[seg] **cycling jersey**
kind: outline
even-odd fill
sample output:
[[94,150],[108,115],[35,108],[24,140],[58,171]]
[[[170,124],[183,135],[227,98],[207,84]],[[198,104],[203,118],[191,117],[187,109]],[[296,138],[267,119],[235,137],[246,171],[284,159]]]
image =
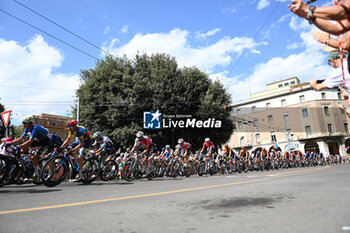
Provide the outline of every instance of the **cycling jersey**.
[[164,154],[166,158],[169,158],[172,153],[173,155],[173,149],[168,149],[170,150],[165,150]]
[[191,144],[187,142],[184,142],[183,145],[179,144],[178,144],[180,147],[180,149],[185,150],[187,153],[188,149],[190,149],[191,145]]
[[90,133],[89,130],[81,126],[77,126],[77,135],[76,135],[70,131],[68,138],[69,139],[75,136],[79,139],[78,140],[72,143],[70,147],[74,148],[80,144],[78,143],[82,143],[83,145],[83,149],[82,147],[79,154],[82,156],[85,155],[88,151],[88,149],[92,146],[93,140],[93,138]]
[[60,145],[64,143],[63,142],[60,136],[56,134],[51,134],[51,137],[50,146]]
[[30,139],[32,139],[36,141],[46,140],[48,134],[48,130],[45,128],[39,125],[33,124],[33,127],[31,129],[27,128],[25,129],[23,135],[22,133],[22,137],[25,137],[29,132],[30,134]]
[[95,146],[99,144],[99,147],[102,148],[103,148],[103,152],[109,154],[115,153],[114,152],[114,145],[112,141],[111,141],[109,137],[105,136],[103,136],[101,141],[97,141],[96,139],[95,143],[91,146]]
[[77,135],[76,135],[72,132],[70,130],[68,138],[70,139],[71,138],[74,136],[76,136],[80,142],[91,140],[93,139],[92,135],[90,134],[89,130],[81,126],[77,126]]
[[228,154],[232,153],[232,148],[228,147],[227,148],[225,147],[223,151],[225,153],[223,154],[230,155]]
[[207,146],[208,151],[209,151],[213,152],[215,148],[215,147],[212,141],[208,142],[204,142],[202,150],[204,150]]
[[152,141],[149,137],[145,136],[144,135],[142,141],[139,141],[137,137],[135,140],[134,148],[135,147],[143,146],[147,149],[150,149],[150,146],[152,146]]

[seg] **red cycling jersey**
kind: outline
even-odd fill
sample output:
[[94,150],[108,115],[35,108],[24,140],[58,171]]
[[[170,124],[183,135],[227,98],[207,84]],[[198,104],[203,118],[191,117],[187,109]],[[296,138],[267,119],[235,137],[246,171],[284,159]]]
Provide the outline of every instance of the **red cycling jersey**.
[[135,142],[135,146],[137,146],[141,145],[145,146],[146,149],[149,149],[150,145],[152,145],[152,141],[149,137],[145,136],[144,135],[142,141],[140,141],[136,138]]
[[181,148],[182,149],[186,151],[186,153],[191,146],[188,142],[184,142],[182,146],[179,144]]
[[214,145],[212,141],[211,140],[208,144],[208,142],[204,142],[202,150],[203,150],[207,147],[210,148],[211,151]]

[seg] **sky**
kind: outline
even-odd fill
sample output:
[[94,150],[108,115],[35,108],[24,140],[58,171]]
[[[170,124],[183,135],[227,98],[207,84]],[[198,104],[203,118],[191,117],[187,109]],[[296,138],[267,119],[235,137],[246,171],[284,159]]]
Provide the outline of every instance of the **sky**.
[[[24,117],[44,113],[70,116],[71,106],[76,103],[75,91],[80,85],[80,70],[95,68],[96,59],[103,59],[107,52],[116,56],[126,56],[131,59],[138,53],[165,53],[175,57],[180,67],[196,66],[205,72],[213,80],[220,80],[231,95],[233,103],[248,99],[250,94],[264,91],[267,83],[297,77],[303,82],[307,82],[312,78],[320,79],[325,78],[332,68],[327,65],[327,54],[321,50],[322,45],[312,39],[311,32],[315,27],[306,21],[295,16],[288,8],[289,0],[248,0],[242,1],[214,0],[136,0],[132,1],[110,0],[49,0],[0,0],[0,102],[8,110],[12,110],[12,123],[19,124]],[[313,4],[317,6],[331,5],[331,1],[319,0]],[[57,25],[58,24],[81,38],[75,36]],[[51,22],[33,12],[35,11],[53,22]]]

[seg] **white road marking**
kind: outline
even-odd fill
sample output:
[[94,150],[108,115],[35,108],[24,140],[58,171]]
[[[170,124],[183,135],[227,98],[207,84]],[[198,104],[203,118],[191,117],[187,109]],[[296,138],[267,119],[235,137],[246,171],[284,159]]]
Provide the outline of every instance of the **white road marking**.
[[343,226],[342,229],[344,231],[350,231],[350,226]]

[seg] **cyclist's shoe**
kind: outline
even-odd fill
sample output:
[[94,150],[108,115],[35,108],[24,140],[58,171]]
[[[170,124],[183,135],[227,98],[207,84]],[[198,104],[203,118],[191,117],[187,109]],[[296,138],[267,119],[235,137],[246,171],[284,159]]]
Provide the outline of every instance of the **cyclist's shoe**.
[[73,178],[73,182],[82,182],[82,177],[79,175],[78,174],[75,178],[74,180]]
[[40,184],[41,182],[41,180],[39,176],[35,174],[31,177],[31,181],[35,184]]

